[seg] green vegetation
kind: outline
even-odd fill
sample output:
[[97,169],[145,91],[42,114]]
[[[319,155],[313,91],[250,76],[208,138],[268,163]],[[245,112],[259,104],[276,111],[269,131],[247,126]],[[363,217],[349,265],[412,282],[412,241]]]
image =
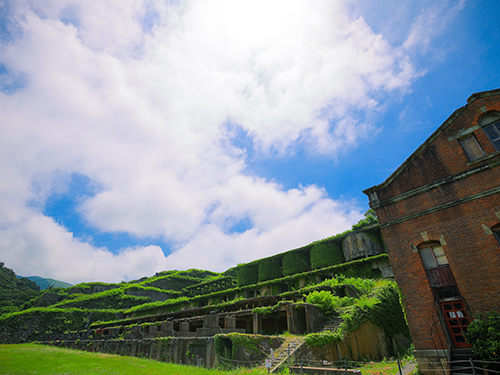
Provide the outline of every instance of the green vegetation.
[[143,304],[151,301],[151,299],[147,297],[136,297],[138,296],[127,295],[123,289],[114,289],[90,295],[80,295],[73,299],[66,300],[56,304],[52,307],[61,308],[69,308],[92,309],[105,309],[111,306],[116,309],[124,309]]
[[313,245],[310,251],[310,257],[311,267],[314,269],[325,267],[342,263],[345,261],[343,252],[342,247],[340,242],[330,242],[326,243],[324,242],[322,243],[317,243]]
[[71,331],[84,330],[88,323],[99,320],[110,320],[116,317],[116,315],[122,311],[114,310],[96,310],[45,308],[33,308],[24,311],[14,312],[0,316],[0,342],[17,343],[29,341],[39,341],[47,339],[47,336],[56,333],[63,333]]
[[39,285],[41,290],[44,290],[50,288],[67,288],[72,286],[72,284],[50,278],[45,278],[37,276],[28,276],[27,278]]
[[339,297],[328,291],[314,291],[305,296],[307,302],[317,304],[327,315],[341,317],[343,322],[332,332],[328,331],[310,334],[306,336],[306,344],[313,346],[323,346],[341,341],[350,333],[357,329],[361,324],[369,320],[384,329],[388,353],[393,356],[398,353],[393,353],[392,340],[395,335],[400,333],[409,338],[410,334],[405,319],[399,299],[399,291],[395,282],[384,280],[377,281],[366,279],[347,279],[343,277],[326,281],[325,285],[350,285],[360,293],[358,297]]
[[229,372],[189,366],[166,363],[132,357],[95,353],[30,344],[20,345],[0,345],[0,373],[11,374],[95,374],[140,375],[168,374],[173,375],[229,375],[246,374],[263,375],[268,373],[264,368],[237,370]]
[[366,227],[376,224],[378,224],[378,220],[375,212],[373,209],[369,209],[364,215],[364,219],[361,219],[358,223],[353,225],[352,228],[354,230],[360,229]]
[[493,312],[487,317],[480,315],[478,319],[472,322],[467,329],[467,339],[473,346],[474,353],[477,354],[480,359],[491,362],[498,362],[495,364],[484,363],[486,367],[491,370],[500,371],[500,365],[498,364],[500,361],[500,314],[496,312]]
[[[37,374],[41,375],[62,374],[97,374],[136,375],[158,375],[162,374],[179,375],[267,375],[267,370],[261,367],[252,369],[244,368],[227,371],[167,363],[145,359],[107,354],[83,352],[75,350],[31,344],[19,344],[17,345],[0,345],[0,373],[9,374]],[[363,375],[391,375],[397,372],[398,368],[397,361],[385,361],[377,362],[355,363],[355,367],[360,370]]]
[[[314,290],[316,287],[326,285],[329,283],[340,283],[344,274],[354,278],[367,277],[373,277],[371,267],[371,262],[383,259],[387,259],[387,254],[382,254],[370,258],[362,259],[321,269],[293,275],[245,286],[212,293],[201,296],[195,296],[190,298],[182,297],[162,302],[158,301],[137,306],[125,311],[124,314],[134,314],[134,316],[144,316],[159,313],[178,311],[182,308],[189,305],[195,305],[201,300],[214,299],[220,296],[237,294],[241,296],[245,291],[268,286],[272,287],[282,284],[295,284],[299,279],[308,279],[310,286],[298,290],[280,293],[279,296],[283,298],[291,298],[294,296]],[[335,281],[329,281],[327,280],[323,283],[317,284],[314,276],[325,272],[338,275],[340,278]],[[212,309],[217,308],[217,305],[212,305],[206,309]]]
[[[153,298],[161,299],[157,303],[166,299],[172,306],[171,311],[179,310],[183,305],[178,303],[187,301],[187,297],[177,298],[186,293],[183,288],[216,278],[219,274],[209,271],[192,269],[185,271],[169,271],[157,274],[152,277],[125,283],[105,283],[99,282],[83,283],[67,288],[50,288],[43,291],[32,281],[26,278],[17,278],[14,272],[0,264],[0,342],[10,343],[43,340],[53,334],[61,334],[69,331],[82,330],[92,323],[100,321],[113,321],[123,316],[123,310],[150,303],[154,306]],[[157,285],[163,288],[159,288],[152,285]]]
[[303,251],[296,251],[294,252],[289,252],[284,255],[282,260],[283,270],[283,275],[286,276],[304,272],[309,271],[311,268],[309,257],[309,252]]
[[208,294],[216,292],[234,288],[235,286],[235,278],[230,276],[221,276],[215,276],[210,278],[206,281],[190,286],[184,288],[184,291],[190,296]]
[[248,263],[250,264],[239,265],[237,271],[237,284],[239,287],[249,285],[256,284],[259,282],[258,277],[258,263]]
[[279,278],[283,276],[282,267],[281,256],[271,257],[262,259],[258,264],[258,276],[259,282],[275,279]]
[[[89,328],[113,327],[130,324],[129,319],[195,308],[203,309],[201,314],[217,309],[250,309],[256,306],[246,298],[262,295],[277,296],[271,300],[282,300],[273,306],[258,307],[253,311],[264,315],[273,313],[286,301],[305,301],[319,306],[330,316],[343,318],[343,323],[336,331],[309,335],[307,341],[313,345],[322,345],[340,340],[369,318],[385,330],[388,342],[398,333],[403,332],[406,326],[399,302],[399,296],[393,284],[373,280],[382,275],[372,272],[372,263],[388,259],[386,254],[345,263],[341,243],[351,230],[303,247],[235,267],[221,274],[205,270],[169,271],[160,272],[153,276],[123,283],[83,283],[67,288],[50,288],[41,292],[32,281],[15,278],[13,271],[0,266],[0,276],[31,293],[18,300],[0,315],[0,342],[16,343],[37,340],[45,340],[51,335],[59,335],[69,331],[83,330]],[[374,221],[366,215],[365,224],[358,223],[373,241],[382,243],[378,230],[373,225]],[[135,323],[150,320],[146,319],[132,321]],[[388,324],[388,318],[398,322]],[[30,285],[37,289],[30,289]]]
[[[361,220],[349,230],[331,237],[316,241],[306,246],[244,264],[239,264],[235,269],[237,276],[238,286],[240,287],[277,279],[288,276],[306,272],[312,269],[320,269],[342,264],[345,260],[342,247],[342,243],[345,238],[352,233],[361,231],[367,235],[372,241],[380,245],[383,251],[384,245],[376,226],[378,222],[374,211],[370,209],[365,214],[365,218]],[[371,272],[366,272],[364,277],[372,277]],[[353,273],[348,276],[357,276]]]
[[40,295],[40,287],[34,282],[26,278],[18,278],[13,270],[6,267],[3,262],[0,262],[0,315],[11,312],[18,311],[23,304]]

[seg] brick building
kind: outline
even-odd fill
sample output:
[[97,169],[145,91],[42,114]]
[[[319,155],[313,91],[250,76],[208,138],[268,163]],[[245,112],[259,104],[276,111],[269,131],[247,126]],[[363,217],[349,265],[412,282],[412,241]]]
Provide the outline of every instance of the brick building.
[[369,196],[370,204],[377,214],[390,261],[402,292],[409,326],[422,373],[431,373],[431,363],[444,370],[444,364],[469,346],[464,337],[464,331],[477,314],[500,310],[500,89],[477,93],[468,98],[466,105],[458,109],[385,181],[364,191]]

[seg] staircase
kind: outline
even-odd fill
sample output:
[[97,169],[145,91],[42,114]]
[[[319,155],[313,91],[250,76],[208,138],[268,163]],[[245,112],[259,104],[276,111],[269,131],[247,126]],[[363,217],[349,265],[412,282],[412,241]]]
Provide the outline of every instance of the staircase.
[[278,370],[283,363],[295,353],[297,349],[303,345],[305,339],[303,337],[295,336],[286,336],[284,341],[280,347],[275,350],[273,354],[268,357],[268,359],[271,359],[271,368],[270,372],[273,373]]
[[471,348],[451,348],[450,370],[450,374],[458,375],[463,374],[474,374],[470,360],[477,360],[477,356],[473,353]]
[[336,317],[338,318],[332,318],[326,321],[323,321],[318,324],[315,329],[315,332],[329,331],[333,332],[343,321],[342,318]]

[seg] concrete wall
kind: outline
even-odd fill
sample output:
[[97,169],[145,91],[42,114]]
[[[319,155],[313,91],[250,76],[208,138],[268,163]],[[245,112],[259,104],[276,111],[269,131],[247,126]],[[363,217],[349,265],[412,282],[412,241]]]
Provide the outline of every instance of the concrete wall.
[[203,338],[163,338],[140,340],[82,340],[64,341],[42,342],[43,344],[85,351],[146,358],[159,361],[190,365],[200,366],[211,368],[215,365],[214,337],[205,337]]
[[366,321],[357,330],[347,336],[343,342],[331,344],[324,347],[312,347],[305,345],[300,348],[295,356],[297,358],[303,358],[307,360],[326,360],[330,362],[336,362],[348,357],[351,360],[381,359],[388,356],[387,345],[383,329],[370,321]]

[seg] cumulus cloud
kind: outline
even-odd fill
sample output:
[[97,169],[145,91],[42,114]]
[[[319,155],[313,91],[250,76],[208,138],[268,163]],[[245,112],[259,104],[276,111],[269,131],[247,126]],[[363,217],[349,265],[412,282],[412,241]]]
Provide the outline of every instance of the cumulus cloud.
[[[301,186],[287,190],[277,183],[246,173],[245,151],[235,146],[228,124],[233,124],[250,137],[257,152],[268,157],[288,154],[299,143],[308,145],[310,152],[331,156],[356,145],[376,129],[356,115],[376,109],[378,95],[407,87],[415,76],[414,67],[402,48],[390,45],[382,35],[375,34],[362,18],[352,19],[340,1],[191,1],[180,4],[160,1],[24,1],[8,2],[10,26],[18,31],[0,48],[0,61],[13,77],[22,74],[27,83],[13,91],[0,93],[0,173],[5,177],[0,184],[0,259],[21,274],[39,274],[71,281],[90,280],[114,281],[150,274],[163,269],[198,267],[221,271],[233,265],[292,248],[343,231],[361,216],[354,202],[333,201],[320,186]],[[123,232],[141,238],[160,238],[172,244],[172,253],[157,246],[126,248],[116,254],[75,237],[67,229],[42,214],[45,198],[65,185],[64,177],[76,173],[86,176],[100,189],[78,203],[78,212],[94,230],[116,233]],[[248,227],[241,232],[231,230],[232,225],[244,220]]]

